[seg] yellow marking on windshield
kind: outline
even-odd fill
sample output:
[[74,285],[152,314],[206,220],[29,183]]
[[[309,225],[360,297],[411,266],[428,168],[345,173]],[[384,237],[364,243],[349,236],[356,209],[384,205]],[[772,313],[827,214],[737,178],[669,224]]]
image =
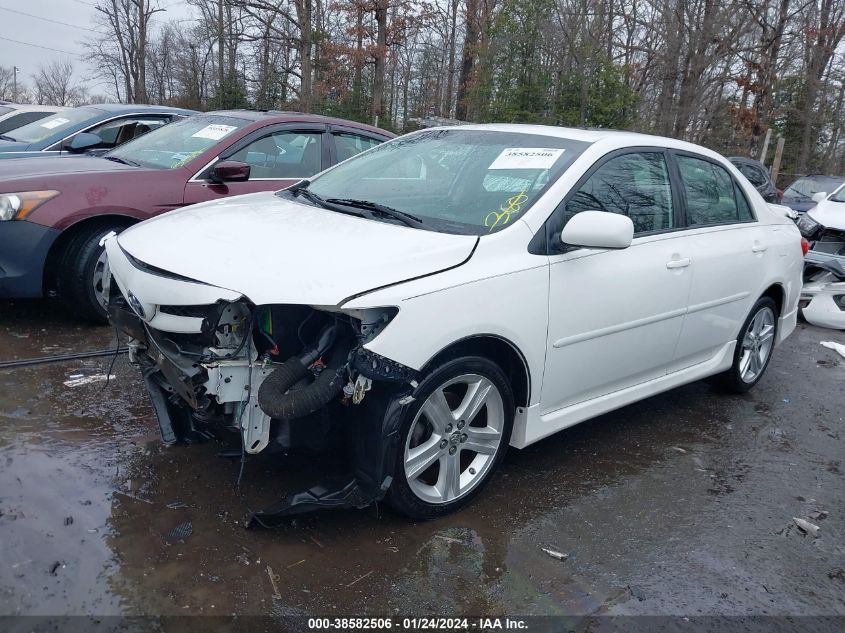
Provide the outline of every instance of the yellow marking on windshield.
[[522,207],[528,199],[525,189],[522,192],[507,199],[505,203],[500,206],[498,211],[492,211],[486,216],[484,224],[492,230],[497,226],[507,224],[511,218],[511,216],[520,212]]

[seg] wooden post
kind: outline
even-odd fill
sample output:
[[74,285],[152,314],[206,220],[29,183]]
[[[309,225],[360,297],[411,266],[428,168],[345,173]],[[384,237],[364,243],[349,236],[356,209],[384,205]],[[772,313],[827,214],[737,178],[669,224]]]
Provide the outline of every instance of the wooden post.
[[775,154],[771,169],[771,180],[777,187],[777,180],[779,173],[784,146],[785,139],[781,136],[779,136]]
[[772,129],[768,128],[765,135],[764,142],[762,146],[759,158],[760,162],[765,165],[765,161],[768,148],[772,133]]

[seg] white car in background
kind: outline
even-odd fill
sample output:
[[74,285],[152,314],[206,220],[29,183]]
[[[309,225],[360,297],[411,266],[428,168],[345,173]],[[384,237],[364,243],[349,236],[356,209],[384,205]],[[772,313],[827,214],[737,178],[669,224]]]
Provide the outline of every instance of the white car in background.
[[820,192],[812,196],[817,205],[799,218],[797,224],[802,234],[809,242],[809,249],[806,258],[805,281],[800,303],[803,315],[811,324],[845,330],[845,184],[832,193]]
[[281,192],[252,194],[188,207],[138,225],[105,240],[111,277],[109,312],[114,323],[130,335],[130,359],[141,368],[166,441],[225,427],[240,432],[244,454],[340,440],[347,448],[350,475],[339,484],[317,486],[255,516],[259,524],[314,507],[364,506],[385,496],[394,507],[413,518],[431,518],[468,504],[493,474],[509,445],[519,449],[579,422],[683,384],[718,374],[730,391],[745,392],[760,380],[775,348],[795,327],[802,268],[802,239],[793,222],[771,207],[729,161],[708,149],[672,139],[626,133],[515,125],[478,125],[424,130],[395,139]]
[[0,136],[4,135],[8,132],[66,109],[59,106],[48,106],[24,104],[18,104],[0,101]]

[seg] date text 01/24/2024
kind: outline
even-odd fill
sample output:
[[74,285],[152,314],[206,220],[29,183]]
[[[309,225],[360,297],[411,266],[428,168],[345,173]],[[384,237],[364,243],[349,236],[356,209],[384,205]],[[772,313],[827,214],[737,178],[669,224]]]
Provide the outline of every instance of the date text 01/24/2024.
[[528,629],[525,620],[506,618],[488,617],[474,618],[420,617],[404,618],[353,618],[309,618],[308,623],[309,630],[394,630],[405,631],[424,630],[475,631],[522,630]]

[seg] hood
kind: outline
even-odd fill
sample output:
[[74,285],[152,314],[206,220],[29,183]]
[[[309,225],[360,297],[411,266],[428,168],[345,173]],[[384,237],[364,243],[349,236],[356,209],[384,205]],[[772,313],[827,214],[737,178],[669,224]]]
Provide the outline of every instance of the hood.
[[14,180],[37,178],[47,176],[51,178],[80,173],[93,173],[138,171],[138,168],[97,157],[81,156],[75,156],[71,159],[64,159],[57,156],[51,157],[37,157],[22,159],[15,159],[4,161],[0,167],[0,190],[10,191]]
[[352,216],[280,198],[270,191],[189,206],[141,223],[121,233],[117,241],[125,251],[143,263],[192,279],[243,294],[257,305],[279,303],[318,305],[337,305],[354,295],[458,266],[470,257],[479,238],[475,236],[445,234]]
[[824,200],[807,213],[811,218],[825,227],[840,230],[845,230],[845,203],[835,202],[828,200]]
[[781,204],[789,207],[795,211],[801,213],[803,213],[816,206],[816,202],[809,198],[804,198],[796,196],[785,196],[782,198]]
[[31,144],[21,142],[13,141],[9,141],[0,139],[0,157],[2,157],[2,153],[15,152],[23,152],[28,150]]

